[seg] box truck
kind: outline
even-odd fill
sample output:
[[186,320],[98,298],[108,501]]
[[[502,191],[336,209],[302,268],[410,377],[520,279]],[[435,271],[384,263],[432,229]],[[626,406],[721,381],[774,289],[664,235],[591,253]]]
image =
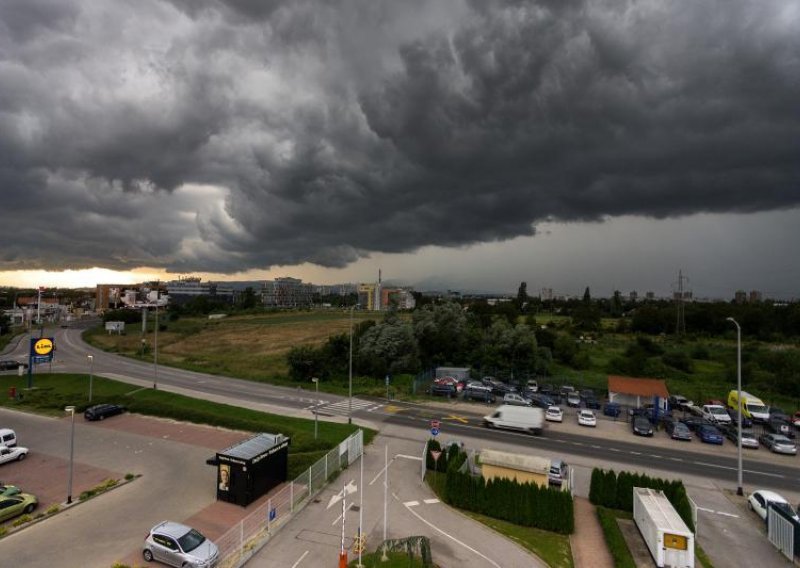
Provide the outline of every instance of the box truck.
[[737,410],[741,408],[742,416],[748,418],[754,422],[766,423],[769,419],[769,410],[765,404],[760,399],[745,391],[741,391],[741,401],[738,400],[738,390],[731,390],[729,394],[727,403],[730,408]]
[[500,428],[505,429],[518,430],[538,435],[542,433],[544,418],[543,410],[537,407],[517,406],[504,404],[500,406],[491,414],[484,417],[483,422],[484,426],[491,428]]
[[633,514],[634,520],[658,568],[694,568],[695,564],[694,555],[694,535],[673,507],[663,492],[647,488],[641,488],[635,487],[633,498]]

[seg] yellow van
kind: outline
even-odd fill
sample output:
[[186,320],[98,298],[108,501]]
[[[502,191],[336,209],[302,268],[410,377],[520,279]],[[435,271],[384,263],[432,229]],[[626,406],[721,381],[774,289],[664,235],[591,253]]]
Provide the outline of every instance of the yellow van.
[[755,422],[766,423],[769,419],[769,409],[760,399],[750,394],[745,391],[741,391],[741,401],[738,400],[738,394],[737,390],[731,390],[729,394],[727,403],[730,408],[735,409],[741,409],[742,416],[750,419]]

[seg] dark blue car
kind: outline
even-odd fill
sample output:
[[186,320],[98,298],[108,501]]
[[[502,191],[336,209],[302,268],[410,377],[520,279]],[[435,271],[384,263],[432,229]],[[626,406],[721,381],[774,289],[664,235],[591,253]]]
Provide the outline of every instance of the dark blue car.
[[722,435],[716,427],[709,425],[701,425],[695,431],[702,442],[712,444],[722,445],[724,439]]
[[605,405],[603,411],[603,415],[614,417],[618,417],[621,413],[621,408],[619,404],[614,402],[610,402]]

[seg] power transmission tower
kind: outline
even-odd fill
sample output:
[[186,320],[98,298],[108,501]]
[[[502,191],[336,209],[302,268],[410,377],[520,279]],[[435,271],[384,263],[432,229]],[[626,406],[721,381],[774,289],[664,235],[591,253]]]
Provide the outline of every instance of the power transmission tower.
[[685,316],[685,310],[684,301],[687,293],[684,290],[684,281],[688,281],[688,277],[683,276],[681,270],[679,270],[679,276],[677,284],[677,291],[674,295],[676,302],[677,311],[676,324],[676,337],[686,333]]

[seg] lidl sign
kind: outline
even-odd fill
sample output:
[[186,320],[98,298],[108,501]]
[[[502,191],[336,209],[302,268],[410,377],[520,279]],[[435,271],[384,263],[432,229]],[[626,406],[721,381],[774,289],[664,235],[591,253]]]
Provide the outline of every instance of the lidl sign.
[[34,362],[40,362],[53,360],[52,359],[55,347],[53,338],[39,337],[41,338],[31,338],[30,343],[30,355]]

